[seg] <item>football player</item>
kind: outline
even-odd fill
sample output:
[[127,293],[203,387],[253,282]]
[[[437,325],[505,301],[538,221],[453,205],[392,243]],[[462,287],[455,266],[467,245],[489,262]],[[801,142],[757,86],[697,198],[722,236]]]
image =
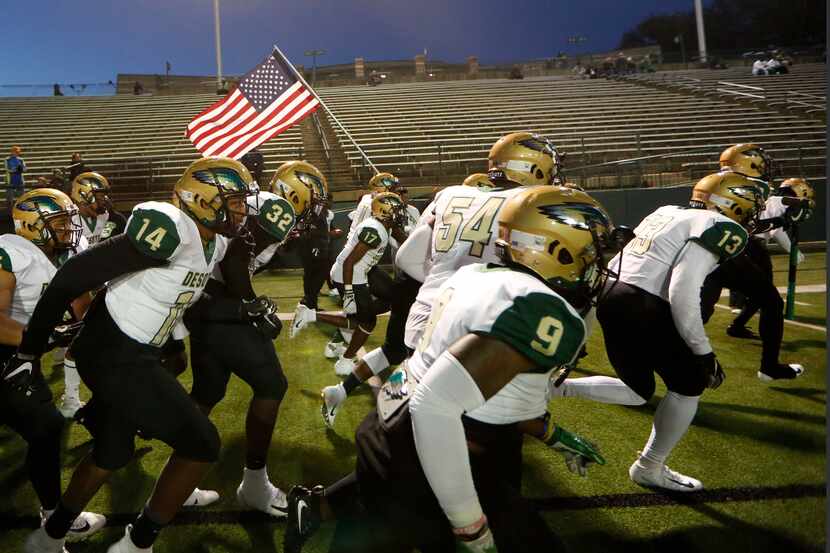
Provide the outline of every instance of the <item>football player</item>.
[[[608,356],[617,374],[645,403],[655,392],[655,371],[669,388],[656,410],[651,436],[642,452],[629,469],[630,478],[639,485],[683,492],[702,490],[701,481],[669,469],[665,464],[667,457],[686,432],[695,415],[700,396],[706,388],[717,388],[726,378],[704,331],[700,305],[701,288],[706,277],[722,262],[740,255],[748,240],[747,231],[763,208],[765,182],[732,172],[721,172],[704,177],[694,186],[689,207],[663,206],[648,216],[634,229],[635,236],[609,264],[609,269],[618,274],[618,280],[608,283],[597,308],[597,318],[602,327]],[[649,336],[649,347],[643,345],[643,336]]]
[[[286,501],[284,493],[271,483],[268,476],[266,462],[280,405],[287,389],[287,382],[273,344],[282,326],[277,316],[276,307],[267,296],[256,296],[248,278],[226,279],[217,267],[206,286],[206,293],[183,317],[190,335],[191,366],[193,374],[192,397],[204,412],[209,414],[215,405],[225,397],[227,384],[231,374],[235,374],[249,385],[253,392],[245,419],[246,455],[242,481],[237,489],[237,499],[241,505],[278,517],[285,516]],[[267,264],[277,248],[293,230],[296,218],[293,206],[286,198],[269,191],[261,191],[248,198],[250,214],[245,225],[248,236],[234,239],[229,246],[227,257],[239,256],[238,263],[246,267],[253,262]],[[287,195],[293,191],[300,212],[305,215],[310,207],[308,189],[298,176],[306,170],[295,161],[288,170],[280,170],[272,181],[272,188],[279,181],[278,190]]]
[[[122,233],[126,224],[125,217],[113,209],[109,196],[110,186],[108,180],[101,174],[94,172],[84,172],[74,178],[70,187],[70,198],[78,209],[82,234],[89,245],[93,245],[106,238]],[[65,418],[73,418],[79,409],[84,406],[79,394],[80,380],[73,358],[65,356],[65,350],[61,348],[53,351],[53,362],[55,366],[62,364],[64,373],[65,389],[59,409]]]
[[[771,212],[764,212],[764,220],[755,225],[752,230],[759,237],[750,239],[743,254],[723,263],[706,278],[701,295],[701,302],[704,322],[708,321],[724,287],[741,294],[745,299],[746,307],[727,330],[728,335],[735,337],[747,337],[752,336],[744,325],[756,310],[760,308],[759,334],[762,341],[761,367],[756,375],[763,381],[796,378],[803,373],[803,365],[792,363],[781,363],[779,359],[784,325],[784,303],[771,278],[771,262],[762,241],[771,232],[789,246],[789,239],[784,228],[809,214],[809,208],[802,210],[798,201],[788,208],[784,208],[785,196],[777,198],[773,196],[766,200]],[[724,169],[769,183],[771,178],[772,159],[756,144],[741,144],[728,148],[721,156],[721,164]],[[785,186],[783,194],[789,194]]]
[[[546,406],[545,387],[552,370],[575,360],[587,336],[582,316],[565,297],[587,305],[603,284],[601,238],[611,226],[603,210],[584,193],[564,193],[561,187],[531,187],[509,199],[500,214],[498,247],[500,264],[472,264],[459,269],[437,289],[435,305],[415,353],[385,384],[378,397],[378,408],[364,419],[357,433],[358,460],[356,474],[360,499],[370,517],[357,536],[344,536],[338,526],[334,539],[358,539],[363,551],[452,551],[457,540],[466,551],[550,551],[560,545],[534,508],[520,494],[522,433],[518,423],[544,415]],[[342,512],[338,490],[310,491],[295,487],[289,496],[289,520],[284,549],[295,552],[325,515]],[[603,462],[593,447],[544,418],[540,438],[551,448]]]
[[[61,500],[43,527],[28,536],[24,547],[27,552],[60,552],[73,520],[114,470],[121,468],[133,458],[135,433],[165,442],[174,449],[157,482],[152,495],[134,523],[129,525],[122,539],[108,548],[109,553],[150,551],[159,532],[170,522],[218,456],[220,444],[218,432],[185,390],[161,364],[161,349],[189,306],[198,300],[215,266],[223,260],[229,236],[238,235],[245,217],[251,174],[238,162],[224,158],[203,158],[192,163],[173,187],[173,204],[150,201],[135,206],[125,231],[72,258],[60,269],[40,299],[16,353],[6,365],[6,375],[16,375],[21,389],[37,371],[39,357],[46,345],[49,330],[59,321],[68,301],[83,291],[105,287],[85,316],[84,326],[70,347],[80,373],[93,395],[86,409],[86,423],[95,440],[91,453],[78,465]],[[247,267],[241,267],[244,278],[248,278]]]
[[392,192],[397,194],[398,190],[401,188],[399,179],[391,173],[385,172],[381,172],[376,174],[369,180],[368,187],[369,192],[363,195],[359,201],[354,211],[348,215],[351,220],[350,233],[361,223],[372,214],[372,200],[378,194],[384,192]]
[[[4,364],[13,357],[42,292],[55,275],[58,266],[81,245],[81,231],[76,222],[77,209],[65,194],[55,189],[44,188],[28,192],[19,197],[12,210],[15,233],[0,235],[0,355]],[[25,461],[29,478],[41,503],[41,517],[43,521],[56,509],[60,496],[60,452],[63,418],[53,404],[51,392],[41,372],[37,371],[30,374],[4,372],[0,385],[0,424],[8,425],[26,441],[28,446]],[[75,541],[89,536],[104,526],[105,517],[81,511],[68,528],[67,539]],[[73,310],[80,317],[88,302],[83,299],[74,301]],[[53,338],[66,345],[72,334],[64,332],[64,338],[58,338],[62,332],[56,331]],[[80,291],[77,296],[82,299],[86,291]]]
[[374,329],[377,315],[387,309],[373,299],[374,288],[370,282],[370,274],[382,257],[391,236],[400,242],[405,240],[406,211],[400,197],[391,192],[383,192],[376,195],[372,201],[372,216],[362,222],[349,234],[346,245],[337,258],[331,270],[331,278],[343,298],[343,314],[318,313],[302,304],[298,305],[291,323],[291,338],[310,323],[317,321],[352,330],[353,334],[347,348],[335,363],[335,373],[345,377],[355,370],[355,355]]

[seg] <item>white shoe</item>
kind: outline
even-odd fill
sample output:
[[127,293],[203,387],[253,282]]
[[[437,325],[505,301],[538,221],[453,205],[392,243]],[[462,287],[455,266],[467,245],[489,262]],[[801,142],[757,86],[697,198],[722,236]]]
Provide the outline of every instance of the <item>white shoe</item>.
[[333,288],[328,291],[328,296],[332,298],[339,298],[340,296],[339,291],[335,288]]
[[73,418],[78,410],[86,404],[78,399],[80,398],[64,395],[62,395],[61,403],[58,409],[64,418],[71,419]]
[[219,499],[219,495],[216,491],[210,490],[203,490],[196,487],[191,494],[183,504],[183,507],[205,507],[215,502]]
[[[106,525],[106,517],[100,514],[89,512],[82,512],[75,520],[66,535],[65,538],[67,542],[76,542],[84,540],[100,530]],[[40,512],[41,522],[42,527],[53,511],[47,511],[41,508]]]
[[654,468],[646,468],[639,459],[630,466],[629,474],[632,481],[642,486],[652,488],[660,488],[678,492],[691,492],[703,490],[703,485],[701,481],[687,476],[669,469],[664,463]]
[[737,314],[741,313],[742,310],[739,308],[731,308],[730,310],[732,314]]
[[343,339],[344,343],[348,344],[350,343],[354,333],[354,330],[347,329],[345,328],[338,328],[338,330],[340,334]]
[[68,553],[64,546],[65,539],[55,540],[48,535],[42,526],[28,535],[24,543],[23,549],[24,553]]
[[113,544],[107,549],[107,553],[152,553],[153,548],[152,545],[147,548],[138,548],[132,541],[130,535],[132,528],[132,523],[126,527],[124,536],[117,542]]
[[342,342],[332,340],[327,343],[324,350],[324,356],[329,359],[336,359],[342,356],[347,349],[347,345]]
[[316,311],[302,304],[298,304],[295,310],[294,316],[291,322],[290,338],[294,338],[297,334],[311,322],[313,322],[316,318]]
[[333,428],[336,415],[339,407],[345,400],[347,396],[345,391],[342,385],[328,386],[321,391],[322,406],[321,404],[321,414],[325,423],[329,428]]
[[353,358],[346,358],[341,355],[335,363],[334,368],[336,375],[345,377],[352,373],[355,369],[357,364],[356,360]]
[[283,518],[287,517],[287,508],[288,506],[286,494],[269,481],[265,481],[266,489],[252,490],[246,490],[244,480],[237,489],[237,501],[244,507],[261,511],[271,516],[279,518]]

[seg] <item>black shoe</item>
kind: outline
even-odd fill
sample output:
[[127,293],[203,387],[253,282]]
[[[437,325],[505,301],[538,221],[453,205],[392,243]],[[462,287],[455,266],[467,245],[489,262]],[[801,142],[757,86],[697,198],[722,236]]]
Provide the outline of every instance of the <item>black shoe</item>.
[[321,523],[320,510],[320,500],[323,494],[323,486],[317,486],[311,490],[301,486],[294,486],[289,492],[287,497],[288,509],[288,516],[286,529],[284,537],[284,553],[300,553],[304,544],[319,528]]
[[774,380],[789,379],[793,379],[797,378],[803,374],[804,370],[803,366],[799,364],[784,364],[778,363],[778,364],[766,367],[762,367],[758,372],[757,375],[760,380],[768,382]]
[[744,326],[740,326],[730,325],[726,331],[727,335],[735,338],[752,339],[757,338],[754,332],[748,328]]

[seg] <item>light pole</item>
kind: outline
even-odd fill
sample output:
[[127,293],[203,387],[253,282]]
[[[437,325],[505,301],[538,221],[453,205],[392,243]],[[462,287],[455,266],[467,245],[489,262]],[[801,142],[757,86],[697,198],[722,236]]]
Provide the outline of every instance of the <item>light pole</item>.
[[699,58],[702,63],[707,63],[707,55],[705,37],[705,30],[703,16],[702,0],[695,0],[694,3],[695,7],[697,30],[699,49]]
[[312,65],[312,87],[314,87],[316,83],[316,60],[317,56],[322,56],[327,52],[322,49],[312,49],[304,52],[304,55],[312,57],[313,60]]
[[214,9],[215,31],[216,61],[217,59],[217,92],[221,92],[223,88],[222,75],[221,43],[220,28],[219,0],[213,0]]

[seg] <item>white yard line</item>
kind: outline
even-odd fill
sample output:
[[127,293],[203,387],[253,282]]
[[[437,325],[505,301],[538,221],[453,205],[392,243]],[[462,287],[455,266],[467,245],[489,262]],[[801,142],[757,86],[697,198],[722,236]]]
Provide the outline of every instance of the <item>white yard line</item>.
[[[799,327],[806,328],[822,332],[826,334],[827,330],[826,327],[795,321],[787,320],[785,318],[785,324],[793,325]],[[729,306],[718,304],[716,304],[715,307],[727,310],[732,310]]]

